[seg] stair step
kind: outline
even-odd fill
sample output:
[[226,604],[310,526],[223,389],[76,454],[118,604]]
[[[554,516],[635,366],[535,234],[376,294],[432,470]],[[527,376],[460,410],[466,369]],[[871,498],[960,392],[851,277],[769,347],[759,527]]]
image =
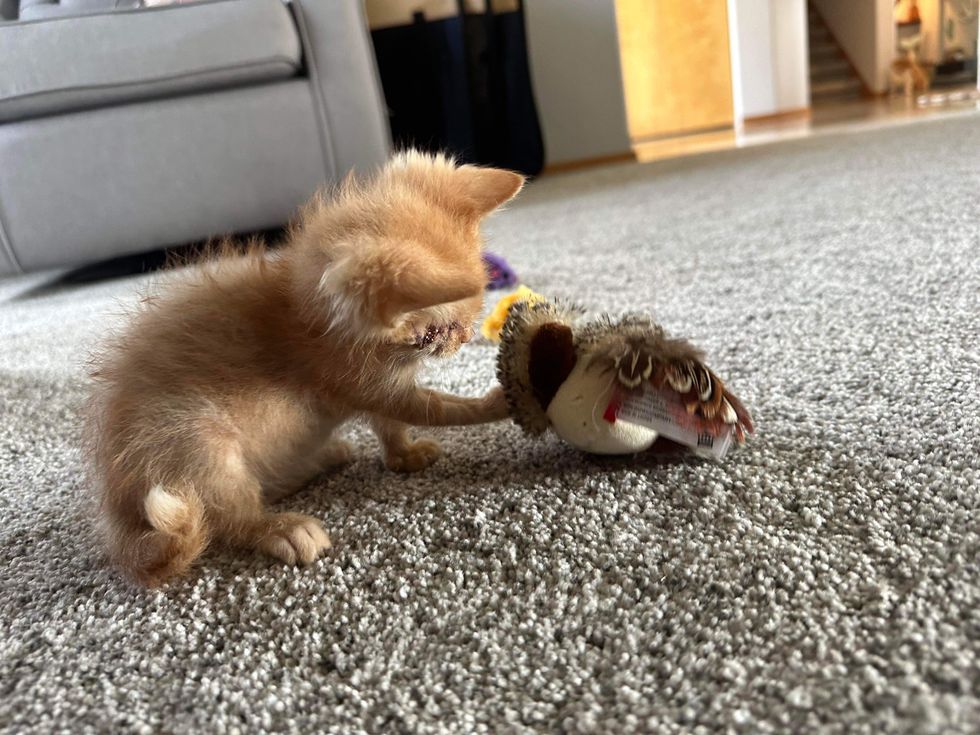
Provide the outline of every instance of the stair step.
[[817,39],[811,37],[808,40],[808,45],[810,49],[838,48],[838,43],[833,38]]
[[816,46],[811,45],[809,51],[809,55],[811,63],[815,61],[821,61],[827,59],[841,58],[841,54],[839,48],[834,44],[824,44]]
[[810,65],[810,75],[811,81],[820,81],[848,77],[852,77],[852,71],[850,66],[844,58],[840,57],[835,58],[829,58],[818,61],[812,61]]
[[834,56],[827,56],[811,60],[810,65],[811,70],[818,70],[828,72],[838,70],[849,70],[850,67],[846,59],[842,55],[838,54]]
[[821,103],[836,101],[844,101],[862,96],[863,90],[860,80],[854,73],[830,30],[809,2],[807,6],[808,14],[809,67],[810,75],[811,101]]
[[811,99],[815,101],[817,100],[824,101],[831,99],[848,99],[861,96],[862,92],[862,86],[858,79],[852,77],[848,79],[815,82],[811,84]]
[[845,79],[823,81],[816,83],[811,86],[811,92],[815,94],[833,93],[843,91],[848,91],[852,89],[861,90],[861,85],[860,80],[854,77],[850,77]]

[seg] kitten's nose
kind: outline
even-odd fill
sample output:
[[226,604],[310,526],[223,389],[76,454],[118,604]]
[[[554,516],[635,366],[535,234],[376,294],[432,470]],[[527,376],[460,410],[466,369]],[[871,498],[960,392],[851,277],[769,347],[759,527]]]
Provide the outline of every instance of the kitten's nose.
[[472,328],[466,328],[462,330],[460,337],[460,342],[465,344],[471,340],[473,335],[473,331]]

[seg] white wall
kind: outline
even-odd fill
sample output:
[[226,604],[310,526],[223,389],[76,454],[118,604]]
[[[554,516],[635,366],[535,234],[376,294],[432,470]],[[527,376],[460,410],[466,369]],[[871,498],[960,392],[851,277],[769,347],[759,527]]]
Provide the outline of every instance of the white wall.
[[732,54],[733,92],[735,103],[736,120],[764,116],[806,108],[810,105],[806,0],[728,0]]
[[[771,0],[733,0],[734,12],[729,18],[731,36],[737,39],[739,55],[737,72],[740,78],[741,96],[741,118],[771,114],[777,109],[774,84],[771,28],[769,6]],[[737,70],[733,66],[733,76]]]
[[879,93],[887,90],[889,65],[895,56],[895,37],[893,7],[893,0],[812,0],[814,5],[853,64],[865,85],[873,92]]
[[552,164],[628,153],[631,149],[627,125],[614,5],[613,0],[530,0],[524,4],[532,80],[546,148],[547,162]]
[[771,21],[773,45],[774,72],[777,107],[779,111],[804,108],[810,106],[809,71],[808,29],[806,0],[771,0]]
[[736,126],[744,119],[744,91],[742,86],[741,55],[739,40],[738,28],[735,20],[737,0],[726,0],[728,17],[730,63],[732,82],[733,116]]

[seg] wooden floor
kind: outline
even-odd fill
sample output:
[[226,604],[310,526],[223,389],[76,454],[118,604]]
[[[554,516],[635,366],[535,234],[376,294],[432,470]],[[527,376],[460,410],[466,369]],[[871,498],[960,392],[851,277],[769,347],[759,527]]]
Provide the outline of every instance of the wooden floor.
[[945,115],[980,110],[980,94],[975,86],[963,88],[936,90],[930,95],[912,99],[901,97],[878,97],[816,107],[807,115],[793,115],[782,118],[778,117],[744,124],[740,129],[713,131],[686,136],[640,143],[633,147],[638,161],[648,161],[756,145],[844,130],[884,127],[939,115]]

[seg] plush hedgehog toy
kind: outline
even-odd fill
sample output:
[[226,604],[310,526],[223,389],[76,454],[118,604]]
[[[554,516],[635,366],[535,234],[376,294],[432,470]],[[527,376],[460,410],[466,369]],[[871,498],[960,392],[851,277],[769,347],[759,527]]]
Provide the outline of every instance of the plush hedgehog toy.
[[722,458],[733,440],[740,443],[753,429],[750,413],[703,362],[702,353],[684,340],[667,337],[662,328],[644,316],[628,315],[618,320],[606,317],[580,324],[582,311],[527,292],[531,296],[501,303],[507,312],[500,333],[497,373],[507,397],[513,419],[529,434],[538,436],[550,428],[571,445],[588,452],[600,454],[630,454],[648,449],[660,436],[688,446],[700,453]]

